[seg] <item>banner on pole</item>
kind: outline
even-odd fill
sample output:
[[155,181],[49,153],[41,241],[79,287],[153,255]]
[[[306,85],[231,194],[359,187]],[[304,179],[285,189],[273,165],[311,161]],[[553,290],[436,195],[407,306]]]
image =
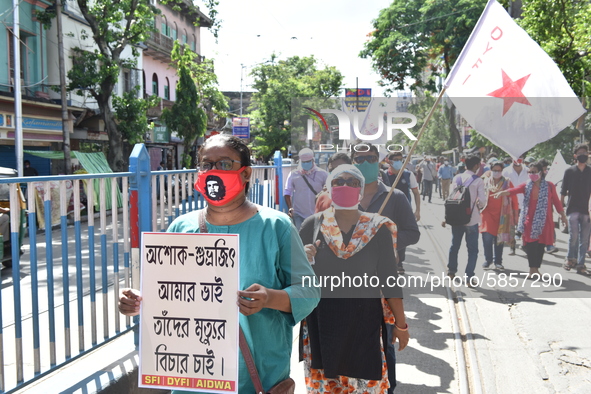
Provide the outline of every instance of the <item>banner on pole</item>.
[[234,117],[232,119],[233,131],[233,135],[239,138],[250,139],[250,118],[246,117]]
[[490,0],[448,77],[445,84],[447,93],[462,115],[474,129],[515,158],[540,143],[552,138],[580,117],[586,111],[555,63],[537,43],[514,21],[497,1]]

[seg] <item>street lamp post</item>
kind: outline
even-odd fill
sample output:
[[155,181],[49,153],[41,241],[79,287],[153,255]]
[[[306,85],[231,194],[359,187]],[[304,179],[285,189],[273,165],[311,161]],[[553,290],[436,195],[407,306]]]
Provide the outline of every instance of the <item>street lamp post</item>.
[[241,64],[241,74],[240,93],[240,111],[239,113],[242,118],[243,108],[243,71],[246,66],[243,65],[245,64]]

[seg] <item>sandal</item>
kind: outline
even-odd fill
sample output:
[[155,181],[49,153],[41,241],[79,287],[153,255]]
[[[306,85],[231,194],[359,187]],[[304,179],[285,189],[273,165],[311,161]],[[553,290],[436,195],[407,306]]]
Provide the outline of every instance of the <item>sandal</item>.
[[568,260],[563,264],[563,268],[567,271],[569,271],[577,266],[576,262],[569,260]]
[[586,276],[591,276],[591,273],[587,270],[585,266],[580,266],[582,267],[577,267],[577,274],[578,274]]

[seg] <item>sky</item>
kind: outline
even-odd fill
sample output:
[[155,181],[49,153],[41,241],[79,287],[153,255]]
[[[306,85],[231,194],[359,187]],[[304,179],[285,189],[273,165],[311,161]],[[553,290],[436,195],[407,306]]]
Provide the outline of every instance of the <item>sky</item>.
[[211,33],[206,29],[202,29],[201,54],[208,58],[214,58],[220,91],[240,91],[242,78],[242,91],[253,91],[252,78],[248,76],[253,67],[268,60],[273,52],[279,55],[279,60],[294,56],[313,56],[319,60],[319,69],[325,65],[334,66],[345,76],[343,87],[354,88],[358,77],[359,88],[372,88],[372,96],[383,96],[383,88],[378,87],[379,76],[372,70],[370,59],[360,59],[358,55],[362,49],[368,33],[373,30],[372,20],[377,18],[380,10],[389,6],[391,0],[302,0],[298,1],[256,0],[220,0],[218,11],[222,24],[217,43]]

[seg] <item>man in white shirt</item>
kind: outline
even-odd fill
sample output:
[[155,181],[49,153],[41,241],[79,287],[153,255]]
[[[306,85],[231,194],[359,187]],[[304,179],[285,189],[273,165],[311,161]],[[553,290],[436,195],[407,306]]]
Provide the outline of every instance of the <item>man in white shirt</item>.
[[437,173],[435,164],[432,161],[430,157],[427,157],[416,167],[421,170],[423,176],[422,177],[423,188],[422,190],[423,200],[428,196],[428,202],[431,203],[432,195],[432,186],[434,182],[437,178]]
[[[455,176],[452,185],[461,184],[467,186],[470,194],[470,205],[473,206],[470,221],[465,225],[452,225],[452,244],[449,251],[448,274],[451,278],[455,277],[458,267],[458,254],[464,234],[466,234],[466,244],[468,252],[468,262],[465,270],[466,278],[466,283],[469,287],[473,287],[474,283],[471,279],[475,274],[474,270],[476,266],[478,254],[479,225],[481,221],[480,209],[482,209],[487,202],[483,180],[475,174],[480,169],[480,157],[471,155],[466,158],[465,164],[467,169],[464,173]],[[446,222],[441,223],[445,227]]]
[[[513,185],[514,188],[528,181],[528,171],[523,164],[523,157],[513,161],[512,165],[503,169],[502,176],[509,179]],[[517,194],[519,206],[519,210],[523,208],[523,204],[524,194]]]

